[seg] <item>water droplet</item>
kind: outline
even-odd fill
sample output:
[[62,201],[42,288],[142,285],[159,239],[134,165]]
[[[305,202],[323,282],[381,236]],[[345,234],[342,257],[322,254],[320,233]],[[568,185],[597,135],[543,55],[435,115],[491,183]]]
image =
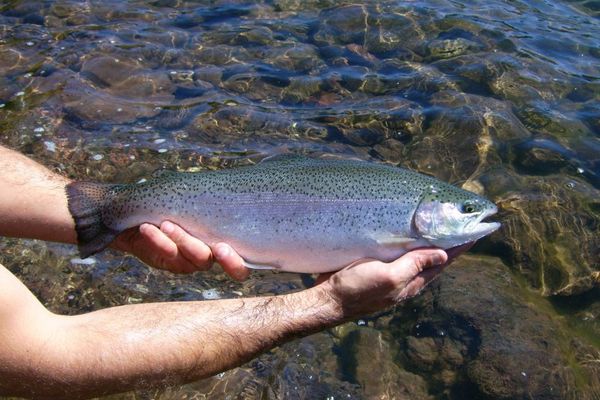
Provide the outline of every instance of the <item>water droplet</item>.
[[50,141],[44,141],[44,144],[47,150],[51,152],[55,152],[56,150],[56,144],[54,142]]
[[521,371],[521,375],[524,377],[527,377],[527,375],[525,371]]
[[92,159],[96,161],[99,161],[103,159],[105,157],[101,154],[96,154],[92,156]]
[[122,108],[118,108],[117,111],[117,112],[121,112],[124,110]]
[[160,148],[162,149],[158,149],[158,153],[165,153],[169,150],[165,148]]
[[19,97],[21,96],[24,96],[25,94],[25,92],[21,91],[19,92],[18,92],[14,95]]
[[36,45],[35,44],[35,43],[31,41],[27,41],[29,42],[26,42],[26,45],[31,47],[32,46]]
[[579,167],[578,169],[577,167],[577,172],[581,174],[585,173],[584,172],[584,169]]

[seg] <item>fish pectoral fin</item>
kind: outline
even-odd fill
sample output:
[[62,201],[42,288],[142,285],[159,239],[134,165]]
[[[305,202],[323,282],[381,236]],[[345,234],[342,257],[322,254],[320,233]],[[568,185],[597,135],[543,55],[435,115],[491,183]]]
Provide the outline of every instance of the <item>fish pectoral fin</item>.
[[386,233],[382,234],[377,234],[373,236],[378,245],[389,245],[403,247],[408,247],[412,244],[418,240],[415,238],[407,237]]
[[248,268],[253,269],[262,270],[279,269],[279,267],[277,266],[266,264],[258,264],[249,262],[245,260],[243,260],[243,265]]

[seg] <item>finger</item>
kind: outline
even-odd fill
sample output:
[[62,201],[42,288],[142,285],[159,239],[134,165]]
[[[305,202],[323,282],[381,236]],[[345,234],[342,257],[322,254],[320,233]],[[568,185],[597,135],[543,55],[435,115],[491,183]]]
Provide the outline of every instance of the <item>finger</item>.
[[419,249],[407,253],[395,261],[391,263],[392,267],[397,270],[400,274],[405,275],[404,278],[412,279],[423,271],[429,268],[446,263],[448,259],[446,252],[440,249]]
[[315,281],[314,286],[316,286],[324,282],[330,278],[334,273],[335,272],[331,272],[329,273],[325,273],[319,274],[316,280]]
[[228,245],[224,243],[219,243],[213,247],[213,253],[217,262],[221,265],[224,271],[234,279],[241,281],[247,278],[250,273],[249,269],[245,267],[242,257]]
[[173,241],[181,255],[191,263],[196,266],[195,270],[208,270],[212,265],[212,253],[209,247],[200,240],[189,234],[179,226],[169,221],[164,221],[161,225],[160,229],[169,239]]
[[188,260],[182,257],[175,242],[168,237],[156,226],[149,224],[143,224],[139,227],[140,239],[136,240],[134,244],[134,253],[143,261],[156,268],[165,269],[175,273],[190,273],[195,272],[198,268]]
[[139,232],[144,240],[133,243],[137,247],[144,246],[144,248],[138,248],[132,249],[138,254],[158,254],[162,257],[169,259],[175,258],[178,253],[177,245],[157,227],[151,224],[145,223],[139,226]]
[[425,270],[419,274],[411,281],[407,284],[405,288],[401,293],[401,298],[398,300],[402,300],[413,297],[417,295],[428,285],[441,274],[441,273],[447,266],[446,264],[442,264]]

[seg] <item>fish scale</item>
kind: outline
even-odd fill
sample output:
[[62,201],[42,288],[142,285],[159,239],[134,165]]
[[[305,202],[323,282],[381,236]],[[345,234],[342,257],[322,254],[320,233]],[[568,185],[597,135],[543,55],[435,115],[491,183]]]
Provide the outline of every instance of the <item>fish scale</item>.
[[105,185],[86,182],[76,182],[68,186],[69,208],[76,222],[80,251],[84,257],[105,248],[115,236],[126,229],[145,223],[159,224],[166,220],[172,221],[211,246],[223,241],[233,246],[243,257],[248,266],[302,272],[323,272],[337,270],[359,259],[372,258],[389,261],[414,248],[436,246],[436,242],[415,227],[415,213],[426,196],[429,204],[456,204],[468,201],[484,205],[489,209],[496,208],[493,204],[478,196],[428,176],[397,167],[358,161],[313,159],[294,156],[284,156],[265,160],[254,166],[196,173],[167,172],[149,181],[128,185]]

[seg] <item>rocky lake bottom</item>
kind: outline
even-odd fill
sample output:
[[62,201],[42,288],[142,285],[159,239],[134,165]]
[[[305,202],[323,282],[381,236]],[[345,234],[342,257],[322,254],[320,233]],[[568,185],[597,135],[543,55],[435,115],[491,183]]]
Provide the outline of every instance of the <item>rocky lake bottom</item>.
[[[252,164],[280,152],[362,159],[410,168],[486,196],[498,205],[501,229],[479,242],[418,297],[392,310],[285,344],[234,370],[186,386],[133,392],[106,398],[122,399],[599,399],[600,387],[600,7],[597,1],[371,1],[367,2],[271,0],[262,2],[157,0],[151,1],[11,1],[0,3],[0,142],[71,178],[113,182],[133,182],[150,178],[157,169],[197,171]],[[5,238],[0,240],[0,262],[18,276],[54,313],[75,314],[116,305],[155,301],[198,300],[284,293],[305,288],[313,281],[309,276],[258,271],[243,283],[232,282],[219,269],[186,277],[149,269],[133,257],[107,251],[88,259],[79,260],[75,246]]]

